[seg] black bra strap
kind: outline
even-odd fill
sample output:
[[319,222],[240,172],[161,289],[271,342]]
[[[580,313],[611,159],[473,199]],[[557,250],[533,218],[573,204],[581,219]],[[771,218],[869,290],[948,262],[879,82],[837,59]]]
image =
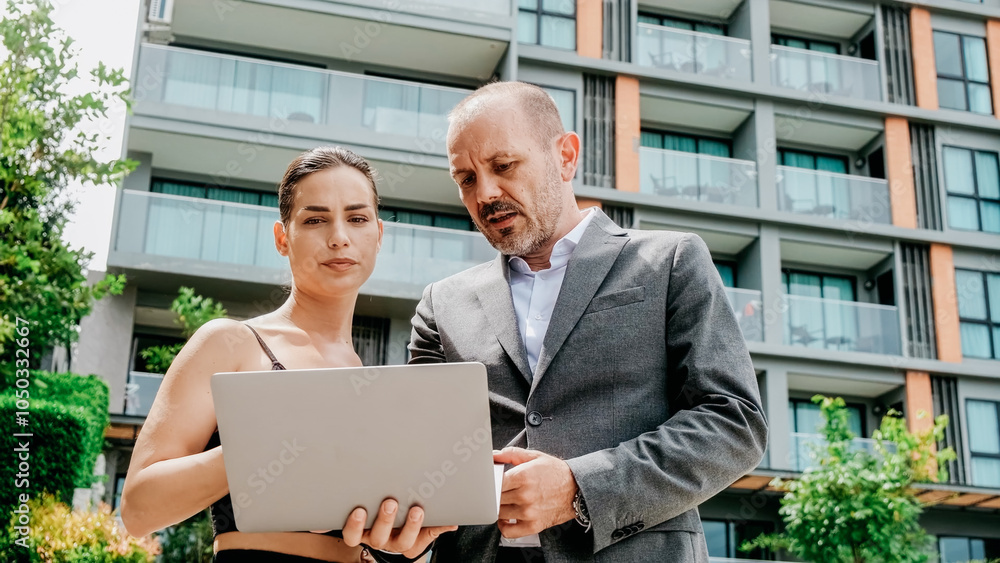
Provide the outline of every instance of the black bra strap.
[[285,367],[280,363],[255,329],[246,323],[245,325],[253,333],[263,350],[272,362],[272,370],[285,370]]

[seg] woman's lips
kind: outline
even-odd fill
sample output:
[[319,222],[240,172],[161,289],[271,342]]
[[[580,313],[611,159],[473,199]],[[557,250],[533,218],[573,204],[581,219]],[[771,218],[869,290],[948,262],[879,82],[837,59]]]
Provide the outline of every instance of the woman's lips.
[[354,260],[346,259],[335,259],[324,262],[323,265],[331,269],[338,271],[344,271],[352,267],[358,263]]

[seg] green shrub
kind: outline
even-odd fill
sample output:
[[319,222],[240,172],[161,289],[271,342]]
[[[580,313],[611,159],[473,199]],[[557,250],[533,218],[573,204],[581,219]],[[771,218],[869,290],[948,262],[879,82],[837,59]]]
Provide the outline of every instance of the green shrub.
[[31,516],[30,530],[26,536],[17,533],[13,519],[0,538],[0,560],[5,562],[34,563],[151,563],[160,550],[158,543],[154,537],[133,538],[119,525],[108,505],[101,503],[95,511],[72,511],[66,504],[60,503],[50,494],[28,502],[28,510]]
[[169,527],[157,534],[163,552],[158,559],[159,563],[212,563],[214,536],[209,510],[207,509],[178,524]]
[[[37,404],[41,401],[48,401],[61,404],[84,422],[86,431],[81,441],[82,455],[74,481],[77,487],[91,487],[93,480],[94,463],[103,450],[104,442],[104,433],[109,423],[109,390],[107,384],[96,375],[82,376],[70,373],[56,373],[32,370],[29,377],[29,390],[30,410],[28,431],[34,432],[36,440],[41,430],[45,429],[44,423],[35,418]],[[15,371],[12,364],[5,364],[0,369],[4,377],[0,393],[0,397],[14,395],[14,379]],[[10,413],[11,417],[2,420],[14,420],[14,413]],[[33,456],[36,446],[32,445]]]
[[[93,460],[86,461],[85,449],[89,436],[88,428],[89,420],[81,411],[56,402],[37,399],[30,403],[29,425],[23,430],[34,435],[27,438],[14,436],[12,432],[0,434],[0,451],[12,453],[3,456],[0,465],[0,474],[11,477],[0,480],[0,508],[3,514],[11,514],[20,493],[26,493],[34,497],[45,491],[49,492],[66,501],[71,501],[75,487],[80,484],[79,479],[87,466],[92,467]],[[0,420],[14,421],[18,410],[14,396],[0,396]],[[18,461],[13,452],[20,450],[20,445],[26,445],[29,467],[27,473],[19,475]]]

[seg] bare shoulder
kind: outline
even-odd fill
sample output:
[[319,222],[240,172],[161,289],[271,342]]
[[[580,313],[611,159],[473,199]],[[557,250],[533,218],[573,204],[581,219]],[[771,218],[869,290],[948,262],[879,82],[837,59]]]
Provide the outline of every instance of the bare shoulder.
[[242,322],[231,319],[215,319],[200,327],[187,342],[175,361],[181,366],[204,367],[219,371],[240,371],[240,358],[244,358],[255,343],[253,335]]

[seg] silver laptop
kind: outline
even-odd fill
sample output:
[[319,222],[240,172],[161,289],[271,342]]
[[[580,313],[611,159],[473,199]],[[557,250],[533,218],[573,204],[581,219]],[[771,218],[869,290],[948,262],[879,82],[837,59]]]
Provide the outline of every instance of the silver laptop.
[[228,481],[238,530],[245,532],[267,532],[341,529],[353,508],[360,506],[368,511],[370,527],[382,500],[391,496],[400,503],[395,526],[402,526],[408,507],[417,504],[425,508],[424,525],[482,525],[496,523],[499,503],[494,470],[486,368],[480,363],[446,364],[226,373],[212,375],[211,384]]

